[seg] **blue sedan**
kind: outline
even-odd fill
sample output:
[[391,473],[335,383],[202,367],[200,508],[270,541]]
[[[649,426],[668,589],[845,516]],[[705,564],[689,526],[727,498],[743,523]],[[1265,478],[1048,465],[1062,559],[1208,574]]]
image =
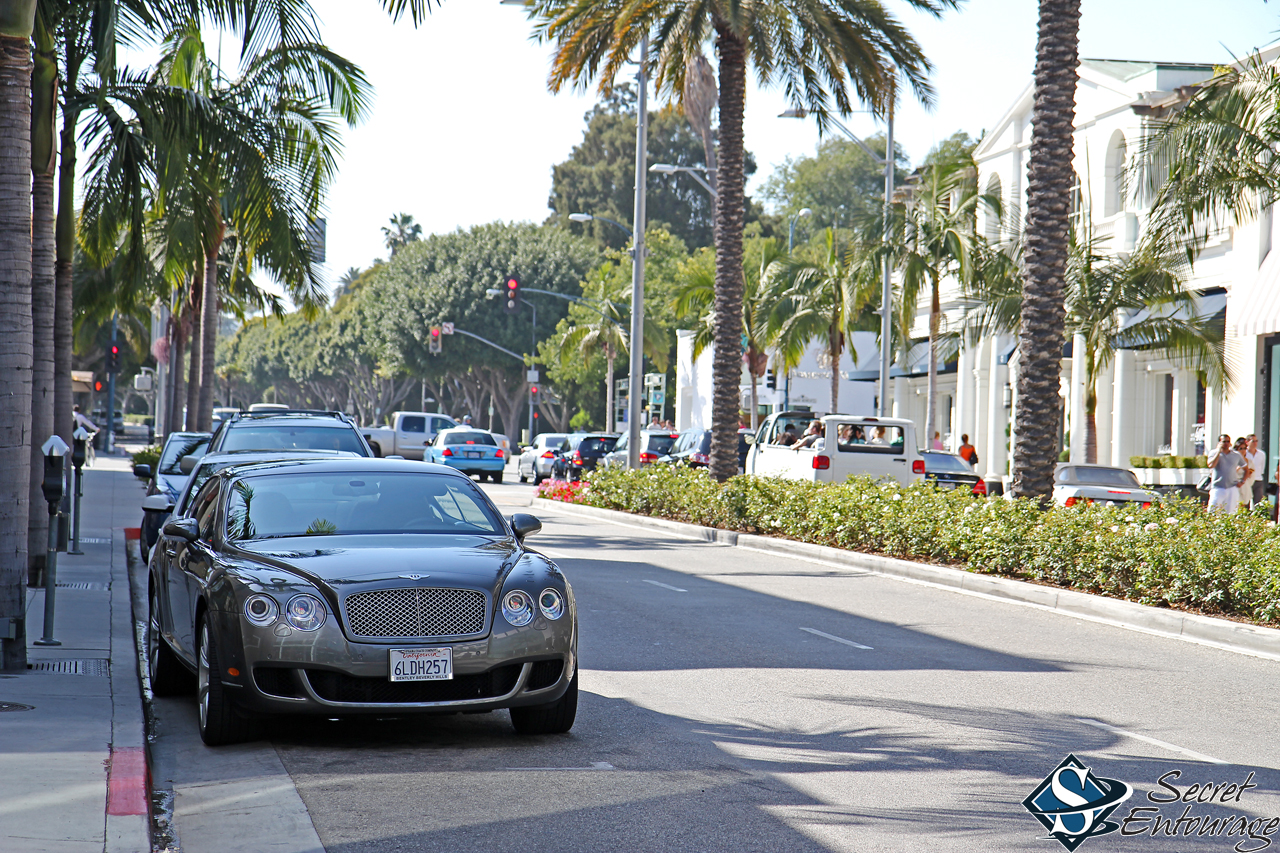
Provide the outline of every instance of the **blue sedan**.
[[477,475],[480,481],[488,479],[501,484],[506,461],[505,453],[492,434],[469,428],[442,430],[431,443],[425,454],[425,461],[450,466],[464,473]]

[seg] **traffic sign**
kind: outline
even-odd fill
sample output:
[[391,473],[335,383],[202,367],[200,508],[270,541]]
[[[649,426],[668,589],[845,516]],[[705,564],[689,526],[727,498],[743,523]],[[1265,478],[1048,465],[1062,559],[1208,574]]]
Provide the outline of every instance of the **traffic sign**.
[[444,322],[441,326],[442,334],[447,335],[454,335],[454,324],[451,322]]

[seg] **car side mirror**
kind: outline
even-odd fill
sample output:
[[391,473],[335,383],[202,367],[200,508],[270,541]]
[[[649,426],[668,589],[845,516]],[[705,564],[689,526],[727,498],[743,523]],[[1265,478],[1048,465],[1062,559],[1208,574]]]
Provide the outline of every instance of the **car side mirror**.
[[192,542],[199,538],[198,523],[196,519],[188,517],[169,520],[164,526],[163,531],[166,535]]
[[154,494],[144,498],[141,505],[143,510],[147,512],[156,512],[167,513],[172,511],[175,505],[173,501],[165,494]]
[[185,455],[179,461],[179,465],[180,469],[183,474],[190,474],[196,467],[199,461],[199,458],[193,455]]
[[526,537],[541,531],[542,527],[541,521],[537,518],[531,515],[523,513],[514,513],[510,519],[513,530],[518,541],[523,541]]
[[139,479],[148,480],[152,477],[153,472],[151,464],[135,464],[133,467],[133,475]]

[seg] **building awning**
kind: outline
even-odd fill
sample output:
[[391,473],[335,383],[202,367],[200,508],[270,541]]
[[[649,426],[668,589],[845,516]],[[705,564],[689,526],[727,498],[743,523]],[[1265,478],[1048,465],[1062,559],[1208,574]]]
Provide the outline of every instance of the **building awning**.
[[[1117,344],[1118,348],[1133,349],[1147,345],[1126,336],[1126,330],[1153,316],[1172,316],[1185,320],[1188,313],[1184,307],[1172,309],[1166,305],[1153,309],[1142,309],[1125,321],[1117,335]],[[1227,293],[1216,292],[1193,294],[1193,302],[1195,306],[1194,316],[1224,322],[1227,302]]]
[[1280,252],[1272,251],[1264,261],[1252,286],[1237,307],[1233,306],[1233,315],[1235,319],[1235,334],[1241,337],[1271,334],[1280,331]]
[[79,371],[71,370],[72,384],[72,393],[93,393],[94,375],[92,371]]
[[1018,343],[1018,339],[1015,337],[1008,342],[998,355],[997,359],[997,363],[1001,365],[1007,365],[1017,349]]
[[[928,371],[929,345],[928,339],[913,345],[904,359],[900,358],[893,365],[890,373],[891,377],[914,376],[926,375]],[[955,372],[956,368],[955,345],[947,340],[941,340],[939,348],[938,374]]]

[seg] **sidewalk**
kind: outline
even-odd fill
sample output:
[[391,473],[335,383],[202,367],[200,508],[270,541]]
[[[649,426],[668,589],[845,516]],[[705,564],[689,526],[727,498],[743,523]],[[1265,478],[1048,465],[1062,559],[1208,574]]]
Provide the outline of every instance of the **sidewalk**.
[[139,526],[144,486],[131,475],[129,457],[100,454],[93,468],[84,470],[80,548],[84,555],[59,554],[54,636],[62,646],[34,646],[43,633],[44,590],[28,590],[26,624],[29,670],[22,674],[0,674],[0,849],[6,853],[52,853],[87,851],[114,853],[150,853],[144,723],[123,528]]

